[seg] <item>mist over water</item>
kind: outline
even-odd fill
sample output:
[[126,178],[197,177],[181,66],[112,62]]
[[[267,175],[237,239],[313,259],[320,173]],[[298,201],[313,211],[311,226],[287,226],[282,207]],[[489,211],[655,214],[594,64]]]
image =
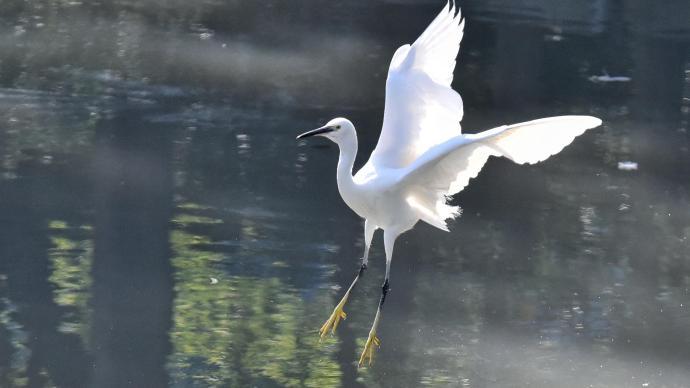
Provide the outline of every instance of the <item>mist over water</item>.
[[298,143],[293,137],[336,116],[347,116],[358,128],[361,167],[376,143],[383,115],[385,77],[391,55],[399,45],[413,41],[441,8],[442,1],[128,1],[81,2],[12,0],[0,2],[0,271],[0,387],[238,386],[385,387],[451,386],[684,387],[690,380],[690,31],[689,2],[492,0],[460,2],[468,21],[453,84],[465,102],[464,132],[552,115],[587,114],[602,118],[604,125],[580,137],[560,154],[532,167],[494,158],[454,201],[464,209],[447,234],[422,223],[398,239],[392,266],[391,287],[378,331],[383,344],[372,368],[357,371],[356,364],[376,309],[385,267],[382,239],[376,234],[367,272],[345,309],[348,315],[335,336],[319,344],[317,331],[356,273],[363,247],[362,222],[340,199],[335,182],[337,148],[327,142]]

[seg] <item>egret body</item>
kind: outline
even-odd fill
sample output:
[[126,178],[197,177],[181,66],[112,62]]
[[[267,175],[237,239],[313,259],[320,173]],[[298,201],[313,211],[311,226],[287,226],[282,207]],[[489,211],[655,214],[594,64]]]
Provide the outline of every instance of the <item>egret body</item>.
[[358,365],[372,362],[374,351],[381,344],[376,334],[381,313],[389,287],[389,276],[394,244],[400,234],[410,229],[420,220],[448,232],[446,221],[460,215],[460,208],[447,204],[449,197],[461,191],[479,172],[490,156],[505,157],[517,163],[537,163],[560,151],[588,129],[599,126],[602,120],[589,116],[559,116],[499,127],[475,134],[462,134],[460,125],[463,115],[462,98],[450,87],[465,21],[450,2],[412,45],[402,45],[394,54],[388,71],[383,125],[379,140],[367,163],[353,176],[353,168],[358,146],[355,126],[346,118],[335,118],[322,127],[299,135],[298,139],[314,136],[323,136],[336,143],[340,151],[337,169],[337,183],[339,192],[346,204],[364,220],[364,253],[358,274],[320,331],[321,337],[335,330],[345,315],[343,308],[355,286],[367,267],[369,250],[375,229],[383,229],[386,260],[386,271],[379,305]]

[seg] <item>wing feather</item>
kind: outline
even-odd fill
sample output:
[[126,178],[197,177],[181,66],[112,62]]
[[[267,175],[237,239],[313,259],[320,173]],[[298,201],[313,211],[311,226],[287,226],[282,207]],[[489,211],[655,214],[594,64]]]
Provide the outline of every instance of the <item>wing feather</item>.
[[449,3],[412,45],[403,45],[395,52],[390,65],[386,85],[386,98],[383,125],[378,143],[369,161],[372,165],[393,168],[400,168],[408,165],[434,145],[441,143],[461,133],[460,122],[463,115],[462,98],[450,86],[460,43],[462,39],[464,24],[460,13],[453,4]]
[[537,163],[558,152],[587,130],[600,125],[602,120],[588,116],[560,116],[495,128],[478,134],[462,135],[460,125],[463,115],[462,98],[451,87],[456,60],[463,35],[464,23],[458,8],[450,1],[412,45],[402,45],[394,54],[390,64],[386,84],[386,97],[383,125],[379,141],[368,162],[356,176],[363,179],[380,169],[395,169],[400,172],[399,184],[407,190],[407,200],[411,208],[418,210],[419,218],[440,229],[447,230],[445,220],[460,214],[459,208],[447,205],[447,197],[463,190],[472,178],[476,177],[490,156],[504,156],[517,163]]
[[589,116],[559,116],[557,117],[544,118],[527,122],[501,127],[499,133],[488,138],[484,141],[490,142],[492,146],[504,156],[516,163],[521,164],[527,163],[532,164],[540,162],[559,152],[576,138],[587,130],[601,125],[601,119]]
[[405,169],[400,182],[410,188],[410,194],[417,203],[435,203],[425,208],[429,211],[433,209],[436,218],[429,220],[419,217],[435,226],[440,222],[457,214],[457,209],[446,204],[447,197],[463,190],[472,178],[476,177],[490,156],[504,156],[517,163],[538,163],[559,152],[576,138],[587,130],[601,125],[601,119],[589,116],[558,116],[495,128],[476,134],[458,136],[431,148]]

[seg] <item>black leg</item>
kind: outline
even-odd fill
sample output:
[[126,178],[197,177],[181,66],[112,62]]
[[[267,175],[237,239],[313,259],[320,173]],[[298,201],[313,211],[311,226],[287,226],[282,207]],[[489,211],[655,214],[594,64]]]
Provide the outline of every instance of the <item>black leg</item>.
[[385,299],[389,290],[389,282],[386,278],[382,286],[382,293],[380,301],[379,307],[382,308],[385,301]]
[[365,271],[367,268],[367,263],[366,265],[363,261],[354,280],[353,281],[353,282],[348,290],[348,293],[352,291],[355,287],[360,277],[363,277],[363,275]]

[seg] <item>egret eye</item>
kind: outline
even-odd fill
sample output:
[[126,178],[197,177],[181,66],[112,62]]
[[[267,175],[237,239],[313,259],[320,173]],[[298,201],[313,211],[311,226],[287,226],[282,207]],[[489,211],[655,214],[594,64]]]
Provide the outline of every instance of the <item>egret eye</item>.
[[339,129],[342,127],[340,125],[336,125],[335,128],[335,129]]

